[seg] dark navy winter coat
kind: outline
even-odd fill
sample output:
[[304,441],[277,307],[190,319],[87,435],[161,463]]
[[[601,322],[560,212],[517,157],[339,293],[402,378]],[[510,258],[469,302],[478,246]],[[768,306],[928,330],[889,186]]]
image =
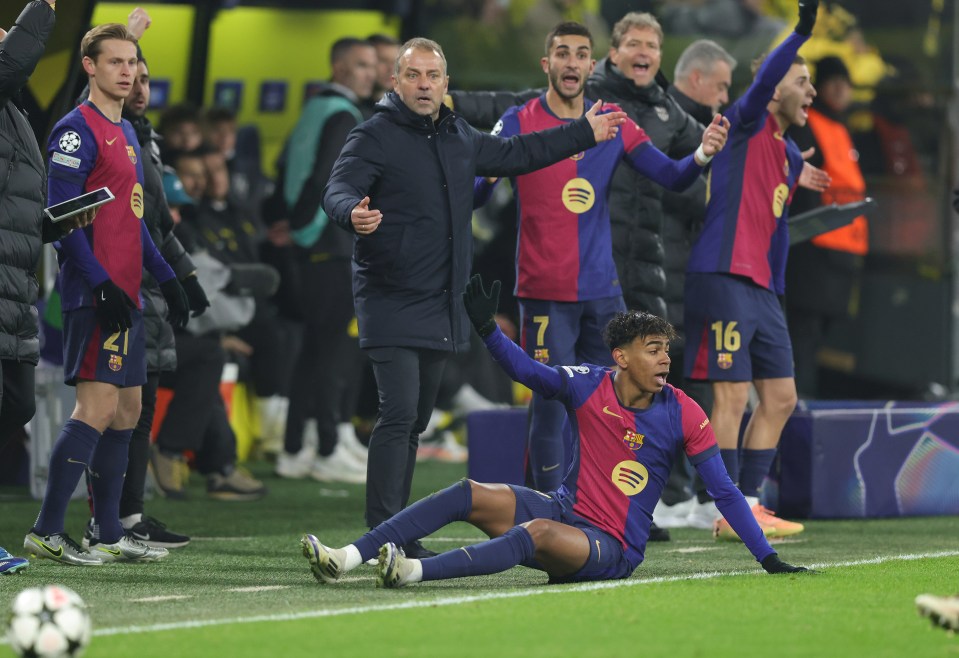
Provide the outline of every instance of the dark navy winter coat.
[[473,252],[471,229],[474,176],[512,177],[533,171],[596,145],[593,132],[585,118],[551,130],[504,139],[477,131],[444,106],[436,123],[411,111],[393,91],[377,104],[374,116],[351,132],[330,177],[324,195],[324,210],[340,226],[353,232],[350,212],[367,194],[371,199],[369,207],[383,213],[382,223],[370,236],[354,236],[353,291],[362,348],[397,346],[459,351],[468,349],[470,327],[461,298],[471,271]]

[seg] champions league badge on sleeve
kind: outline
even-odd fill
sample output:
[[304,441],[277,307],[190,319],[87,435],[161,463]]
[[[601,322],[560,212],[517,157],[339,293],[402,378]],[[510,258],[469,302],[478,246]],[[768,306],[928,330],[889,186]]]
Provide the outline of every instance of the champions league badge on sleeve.
[[58,141],[59,148],[65,153],[74,153],[81,147],[81,138],[77,132],[70,130],[62,134]]

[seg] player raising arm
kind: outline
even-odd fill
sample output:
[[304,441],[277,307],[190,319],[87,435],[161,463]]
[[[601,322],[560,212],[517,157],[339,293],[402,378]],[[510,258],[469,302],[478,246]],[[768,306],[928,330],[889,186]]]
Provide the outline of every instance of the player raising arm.
[[[764,537],[742,495],[727,476],[705,414],[691,399],[664,382],[669,365],[668,344],[674,330],[666,321],[644,312],[619,313],[604,332],[616,365],[612,369],[590,365],[548,367],[530,358],[498,329],[493,316],[498,305],[499,281],[487,294],[478,275],[473,276],[463,297],[471,321],[496,361],[515,380],[566,406],[574,433],[572,467],[559,491],[544,493],[515,485],[483,484],[465,479],[411,506],[344,548],[330,549],[308,534],[300,540],[317,581],[329,583],[378,553],[378,584],[394,588],[414,582],[496,573],[520,564],[545,571],[553,583],[627,578],[642,561],[653,510],[667,478],[677,445],[681,443],[727,518],[768,573],[806,571],[781,561]],[[405,558],[395,547],[430,534],[453,521],[467,521],[490,536],[491,540],[422,560]]]

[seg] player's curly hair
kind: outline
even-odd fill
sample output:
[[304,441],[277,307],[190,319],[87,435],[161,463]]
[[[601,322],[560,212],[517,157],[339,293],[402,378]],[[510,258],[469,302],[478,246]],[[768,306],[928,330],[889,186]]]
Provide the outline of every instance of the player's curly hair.
[[610,350],[627,345],[638,337],[645,338],[649,336],[663,336],[669,341],[674,341],[677,337],[676,331],[670,323],[661,317],[642,311],[627,311],[617,313],[608,323],[603,332],[603,339]]

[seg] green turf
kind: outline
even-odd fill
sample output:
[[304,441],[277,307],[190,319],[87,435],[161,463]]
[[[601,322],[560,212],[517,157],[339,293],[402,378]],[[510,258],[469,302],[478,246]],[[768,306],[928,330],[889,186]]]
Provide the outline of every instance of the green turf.
[[[804,535],[777,548],[788,562],[827,565],[819,575],[774,578],[764,575],[741,544],[713,542],[705,531],[677,530],[671,543],[649,545],[647,560],[627,583],[593,591],[545,586],[545,575],[522,567],[495,576],[422,584],[398,591],[375,590],[372,569],[362,566],[332,588],[317,585],[298,550],[298,537],[307,530],[336,546],[362,533],[363,488],[269,479],[270,497],[252,504],[208,501],[199,482],[192,485],[190,502],[149,501],[147,511],[197,539],[162,563],[79,569],[39,561],[21,575],[0,579],[0,607],[5,608],[18,590],[31,585],[58,582],[77,590],[90,605],[98,633],[86,656],[260,656],[281,652],[286,655],[433,655],[614,656],[622,654],[686,656],[959,656],[959,640],[931,630],[916,617],[911,600],[922,591],[949,593],[959,588],[959,519],[951,517],[808,523]],[[1,491],[0,543],[15,553],[39,506],[8,489]],[[464,475],[463,466],[420,464],[413,497],[419,497]],[[424,543],[441,551],[482,537],[470,526],[457,523]],[[939,551],[952,556],[841,566],[846,563]],[[79,537],[85,517],[82,503],[73,503],[67,529]],[[254,618],[270,621],[183,628],[185,624]],[[189,598],[150,602],[136,599],[173,596]],[[244,587],[275,587],[266,591],[230,592]],[[688,575],[713,574],[709,579],[687,580]],[[268,478],[268,467],[260,464],[256,473]],[[155,631],[160,624],[173,624],[173,630]]]

